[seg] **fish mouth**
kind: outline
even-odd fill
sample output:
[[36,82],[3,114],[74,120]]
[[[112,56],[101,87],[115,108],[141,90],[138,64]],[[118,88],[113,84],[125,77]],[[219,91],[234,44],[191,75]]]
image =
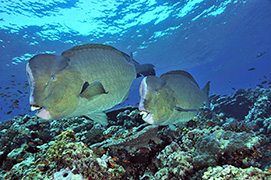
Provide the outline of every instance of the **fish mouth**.
[[140,113],[141,116],[142,114],[142,119],[146,122],[150,124],[153,124],[154,123],[152,115],[153,115],[153,113],[149,111],[145,110],[141,110]]
[[34,104],[32,104],[30,105],[31,111],[36,111],[37,110],[39,111],[43,108],[41,106]]
[[31,111],[39,110],[36,112],[36,116],[37,116],[43,119],[48,120],[52,119],[51,115],[50,115],[49,111],[48,111],[43,107],[40,106],[36,104],[32,104],[30,105]]

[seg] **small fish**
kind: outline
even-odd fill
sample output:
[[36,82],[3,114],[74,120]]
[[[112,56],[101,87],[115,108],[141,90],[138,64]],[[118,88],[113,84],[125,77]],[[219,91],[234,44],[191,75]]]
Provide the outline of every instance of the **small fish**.
[[23,92],[19,90],[16,90],[21,94],[23,94]]
[[264,55],[266,53],[264,52],[259,52],[256,56],[256,58],[258,58]]
[[111,159],[115,161],[119,158],[115,156]]
[[96,152],[97,150],[98,152],[97,148],[91,148],[92,150]]
[[45,161],[45,165],[46,163],[49,167],[50,163],[44,158],[42,159]]
[[117,162],[113,162],[109,161],[110,164],[113,168],[114,166],[116,163]]
[[231,88],[234,90],[236,90],[236,88]]
[[254,69],[256,68],[252,68],[248,69],[248,71],[256,70]]
[[7,114],[11,114],[12,112],[13,111],[8,111]]
[[36,114],[40,118],[48,120],[55,119],[61,119],[67,117],[86,116],[102,124],[108,124],[107,116],[103,111],[109,109],[125,100],[129,93],[132,82],[140,75],[146,76],[155,74],[152,64],[145,64],[141,65],[130,56],[118,50],[111,46],[99,44],[86,44],[84,45],[76,46],[64,52],[60,55],[46,54],[40,54],[33,57],[28,61],[26,68],[28,78],[30,86],[30,97],[29,101],[31,110],[38,110]]
[[11,75],[11,77],[15,77],[15,75]]
[[255,85],[261,88],[263,88],[263,86],[259,84],[257,85]]
[[88,148],[90,147],[86,144],[83,145]]
[[9,175],[4,178],[7,179],[8,179],[13,176],[13,174],[9,174]]
[[266,84],[267,82],[268,81],[265,81],[261,82],[261,84]]
[[196,114],[198,110],[203,103],[208,101],[209,86],[210,82],[207,83],[202,90],[201,90],[196,82],[192,76],[187,72],[179,70],[175,71],[171,71],[164,74],[159,77],[153,76],[148,76],[143,79],[141,83],[139,91],[140,95],[139,111],[141,111],[142,119],[149,124],[168,125],[178,124],[182,124],[192,119]]

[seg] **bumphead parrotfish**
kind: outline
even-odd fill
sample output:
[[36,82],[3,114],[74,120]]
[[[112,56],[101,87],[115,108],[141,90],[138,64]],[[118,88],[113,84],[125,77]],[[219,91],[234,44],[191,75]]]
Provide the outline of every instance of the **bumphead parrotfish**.
[[30,104],[31,110],[38,110],[36,114],[40,118],[48,120],[79,116],[85,115],[98,122],[103,124],[107,124],[107,115],[102,111],[109,109],[125,100],[129,93],[130,87],[134,79],[140,74],[144,76],[149,75],[155,75],[153,65],[149,64],[139,65],[133,58],[111,46],[99,44],[86,44],[84,45],[76,46],[62,53],[62,55],[44,54],[37,55],[31,58],[27,64],[26,68],[29,84],[30,82]]
[[139,91],[141,98],[140,97],[139,109],[141,112],[143,120],[150,124],[167,125],[171,125],[175,124],[179,125],[184,123],[192,119],[196,115],[197,111],[204,102],[207,102],[210,82],[207,83],[202,90],[201,90],[196,82],[192,76],[187,72],[179,70],[171,71],[164,74],[159,77],[153,76],[148,76],[143,79],[141,83]]

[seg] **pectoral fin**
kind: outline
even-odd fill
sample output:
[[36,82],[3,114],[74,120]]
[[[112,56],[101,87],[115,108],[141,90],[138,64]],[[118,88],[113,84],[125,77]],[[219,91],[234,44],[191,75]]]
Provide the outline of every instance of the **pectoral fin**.
[[84,115],[86,116],[93,120],[102,124],[103,125],[108,125],[107,115],[103,112],[95,112],[90,114]]
[[197,109],[184,109],[180,107],[176,107],[175,105],[175,110],[182,112],[186,112],[197,111]]
[[100,82],[96,81],[90,84],[87,82],[84,83],[82,87],[82,89],[80,93],[80,95],[82,98],[86,98],[86,99],[90,100],[94,98],[99,95],[103,94],[107,94],[109,92],[106,92],[103,86]]

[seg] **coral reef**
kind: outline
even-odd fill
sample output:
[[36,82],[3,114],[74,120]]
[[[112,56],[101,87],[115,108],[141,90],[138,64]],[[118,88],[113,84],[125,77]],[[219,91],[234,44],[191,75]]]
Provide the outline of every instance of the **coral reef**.
[[171,144],[167,146],[158,154],[157,159],[155,162],[156,165],[159,170],[159,171],[155,173],[153,178],[151,179],[168,179],[172,178],[181,179],[185,177],[185,175],[193,170],[192,160],[192,156],[190,153],[182,151],[180,146],[175,142],[172,142]]
[[[232,131],[217,130],[212,133],[203,135],[198,137],[195,143],[195,155],[196,155],[193,159],[193,163],[196,167],[200,167],[200,168],[204,167],[213,166],[219,163],[232,163],[236,164],[238,162],[238,166],[243,166],[256,165],[255,159],[252,154],[253,150],[257,148],[260,144],[259,141],[261,140],[257,137],[252,137],[250,133],[243,132],[239,133],[232,132]],[[241,152],[242,155],[236,156],[236,152]],[[246,164],[242,163],[244,159],[249,158],[246,162]]]
[[101,179],[104,177],[109,177],[112,179],[120,179],[125,171],[120,165],[116,164],[112,158],[104,154],[102,157],[99,157],[90,149],[82,142],[75,142],[75,135],[73,131],[67,130],[57,137],[57,139],[47,151],[46,153],[49,157],[49,161],[57,161],[57,169],[61,169],[66,168],[73,169],[73,174],[80,174],[84,177],[95,179]]
[[253,167],[251,167],[244,169],[235,167],[231,165],[223,165],[225,166],[209,167],[208,169],[204,174],[202,178],[204,179],[202,180],[222,180],[229,179],[227,180],[234,179],[241,179],[250,180],[271,179],[271,171],[267,170],[268,171],[262,171],[261,169]]

